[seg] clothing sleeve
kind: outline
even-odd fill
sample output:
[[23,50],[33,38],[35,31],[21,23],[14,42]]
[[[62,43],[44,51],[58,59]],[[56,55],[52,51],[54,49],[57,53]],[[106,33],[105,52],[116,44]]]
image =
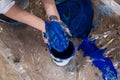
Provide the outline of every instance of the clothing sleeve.
[[15,3],[15,1],[11,0],[0,0],[0,14],[5,14]]

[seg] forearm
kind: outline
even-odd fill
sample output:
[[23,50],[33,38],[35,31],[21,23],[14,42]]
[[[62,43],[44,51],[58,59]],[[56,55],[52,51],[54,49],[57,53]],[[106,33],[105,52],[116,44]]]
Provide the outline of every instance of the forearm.
[[48,17],[52,15],[53,15],[57,16],[60,21],[60,16],[59,15],[55,4],[55,0],[42,0],[42,1],[44,5],[45,10]]
[[18,21],[29,25],[43,32],[45,32],[45,25],[43,20],[33,15],[22,9],[15,5],[11,8],[10,9],[7,13],[4,14],[4,15]]

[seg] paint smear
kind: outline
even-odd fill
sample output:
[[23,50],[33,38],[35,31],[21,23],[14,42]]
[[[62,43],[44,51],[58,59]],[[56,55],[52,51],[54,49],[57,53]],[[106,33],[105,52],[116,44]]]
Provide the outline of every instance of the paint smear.
[[83,40],[79,46],[78,49],[79,51],[81,48],[84,53],[84,57],[89,56],[92,61],[93,65],[99,69],[102,73],[103,79],[106,80],[118,80],[117,73],[117,72],[112,63],[110,59],[104,56],[103,57],[103,53],[104,53],[106,49],[100,49],[96,46],[94,42],[96,41],[94,40],[95,41],[91,41],[87,38],[85,39],[83,39]]

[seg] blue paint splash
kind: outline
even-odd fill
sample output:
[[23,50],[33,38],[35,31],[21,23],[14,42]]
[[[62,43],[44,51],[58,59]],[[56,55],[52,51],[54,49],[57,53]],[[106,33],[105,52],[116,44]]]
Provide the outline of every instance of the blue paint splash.
[[112,63],[110,59],[103,56],[103,52],[104,53],[106,49],[100,49],[96,46],[94,42],[96,41],[94,40],[95,41],[91,41],[87,38],[85,39],[83,39],[83,40],[79,47],[78,46],[78,50],[82,49],[84,52],[84,57],[89,56],[92,61],[94,66],[98,68],[102,73],[103,79],[106,80],[118,80],[117,76],[117,72]]

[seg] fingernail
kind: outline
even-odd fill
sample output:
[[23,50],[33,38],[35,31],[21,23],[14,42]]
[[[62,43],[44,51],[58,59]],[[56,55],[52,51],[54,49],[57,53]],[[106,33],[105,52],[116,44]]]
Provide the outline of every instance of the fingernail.
[[68,35],[71,37],[72,37],[72,35],[69,31]]
[[69,29],[66,29],[66,31],[68,35],[68,36],[72,37],[72,34],[71,34]]

